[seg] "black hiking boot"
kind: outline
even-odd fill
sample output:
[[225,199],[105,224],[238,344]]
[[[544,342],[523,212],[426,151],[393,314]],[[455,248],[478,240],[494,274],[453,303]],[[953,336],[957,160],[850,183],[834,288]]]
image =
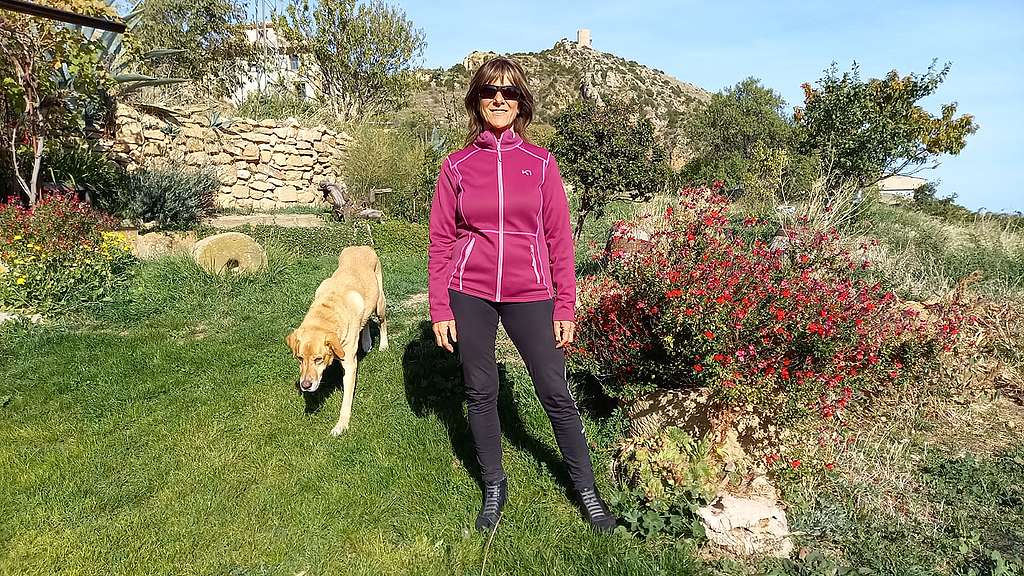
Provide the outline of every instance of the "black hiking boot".
[[576,491],[586,519],[595,531],[603,533],[610,533],[615,529],[617,521],[610,511],[598,492],[596,486]]
[[483,497],[482,508],[476,520],[476,530],[484,532],[492,530],[497,524],[507,499],[507,479],[503,479],[495,483],[489,483],[485,482],[483,490]]

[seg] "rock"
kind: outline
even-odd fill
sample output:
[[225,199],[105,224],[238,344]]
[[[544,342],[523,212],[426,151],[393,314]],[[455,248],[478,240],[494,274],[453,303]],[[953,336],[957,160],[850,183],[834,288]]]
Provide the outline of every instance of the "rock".
[[7,312],[0,312],[0,325],[9,322],[27,322],[34,325],[42,324],[45,320],[41,314],[34,314],[28,317],[22,316],[15,313]]
[[272,157],[272,153],[269,151],[260,151],[259,156],[259,161],[263,163],[269,163]]
[[710,429],[710,410],[706,407],[711,391],[705,387],[693,390],[669,389],[658,389],[626,403],[624,407],[629,420],[629,434],[635,438],[655,434],[667,426],[677,426],[698,437]]
[[282,171],[265,164],[261,164],[257,169],[258,172],[274,178],[283,179],[287,178]]
[[269,143],[273,140],[269,134],[265,134],[258,132],[248,132],[241,135],[242,139],[250,142],[259,143]]
[[253,200],[259,200],[264,199],[265,195],[264,191],[257,190],[253,189],[254,190],[250,190],[250,198]]
[[310,191],[298,193],[297,200],[299,203],[308,204],[314,203],[316,199],[316,194]]
[[244,147],[242,151],[241,157],[246,160],[255,160],[259,159],[261,155],[258,146],[251,143],[247,143]]
[[755,555],[768,555],[781,558],[788,558],[793,551],[794,546],[791,538],[786,514],[775,501],[757,497],[739,497],[726,493],[721,493],[708,505],[698,509],[697,514],[703,524],[708,540],[734,554],[746,556]]
[[193,257],[199,266],[209,273],[218,274],[229,272],[245,273],[264,269],[267,264],[266,252],[260,244],[247,235],[237,232],[227,232],[205,238],[197,242],[192,250]]
[[274,186],[266,180],[255,179],[250,181],[248,185],[250,189],[264,191],[264,192],[272,190]]
[[232,197],[239,199],[249,198],[250,194],[250,189],[247,185],[237,184],[232,187]]
[[273,131],[275,135],[282,139],[293,138],[296,136],[296,129],[291,127],[281,127],[279,128],[275,128]]
[[153,140],[160,141],[164,140],[167,136],[161,130],[148,129],[143,130],[143,137],[147,140]]
[[220,194],[217,198],[217,206],[221,208],[231,208],[234,204],[234,197],[230,194]]
[[151,260],[179,252],[186,252],[196,242],[195,232],[178,233],[154,232],[140,235],[136,239],[132,251],[133,255],[142,260]]
[[238,169],[236,175],[239,180],[248,180],[251,176],[251,172],[246,169]]
[[254,203],[254,207],[258,207],[261,211],[270,211],[275,209],[276,205],[276,200],[269,198],[264,198],[257,203],[259,204]]
[[285,202],[297,202],[297,189],[293,186],[285,186],[276,190],[275,197],[278,201]]
[[651,236],[649,232],[645,230],[637,228],[633,228],[625,224],[621,224],[618,228],[613,230],[606,244],[606,250],[613,258],[617,255],[623,256],[627,256],[647,250],[651,247]]
[[230,186],[235,184],[238,179],[238,170],[233,166],[229,165],[221,170],[219,177],[221,184],[225,186]]
[[271,160],[273,164],[283,167],[287,165],[289,158],[289,156],[283,153],[273,153]]
[[310,156],[293,155],[288,158],[287,165],[295,167],[312,167],[315,162],[314,158]]
[[201,140],[197,139],[188,139],[185,144],[185,150],[188,152],[201,152],[206,151],[206,146]]

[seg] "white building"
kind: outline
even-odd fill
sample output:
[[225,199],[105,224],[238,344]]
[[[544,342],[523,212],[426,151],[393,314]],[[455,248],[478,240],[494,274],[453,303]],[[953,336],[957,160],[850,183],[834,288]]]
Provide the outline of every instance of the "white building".
[[883,202],[891,204],[898,204],[912,201],[914,191],[922,185],[928,182],[926,179],[910,176],[906,176],[895,175],[886,178],[878,182],[879,194],[879,199]]
[[277,35],[272,22],[251,23],[245,30],[246,39],[259,48],[261,56],[257,64],[251,68],[241,87],[234,94],[235,102],[242,102],[249,94],[275,88],[287,90],[309,99],[315,98],[317,94],[307,75],[310,65],[290,49],[287,41]]

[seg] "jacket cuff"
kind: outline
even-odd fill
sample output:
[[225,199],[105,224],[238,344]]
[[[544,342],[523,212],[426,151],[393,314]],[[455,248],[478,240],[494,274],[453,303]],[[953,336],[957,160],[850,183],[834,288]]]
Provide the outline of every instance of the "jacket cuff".
[[556,304],[553,314],[553,320],[558,321],[570,321],[575,322],[576,320],[574,310],[572,304]]
[[432,324],[435,323],[447,321],[454,320],[454,316],[450,309],[448,310],[443,310],[435,312],[433,310],[430,314]]

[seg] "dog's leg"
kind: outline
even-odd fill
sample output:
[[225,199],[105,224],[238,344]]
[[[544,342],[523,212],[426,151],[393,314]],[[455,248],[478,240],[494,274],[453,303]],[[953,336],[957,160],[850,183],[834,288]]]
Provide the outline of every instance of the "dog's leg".
[[378,297],[375,312],[378,318],[380,337],[380,342],[379,349],[383,351],[387,350],[389,346],[388,337],[386,309],[386,298],[383,289],[382,271],[378,262],[376,273],[378,285]]
[[344,370],[343,385],[344,389],[343,393],[343,397],[339,419],[336,425],[331,431],[331,436],[340,436],[349,426],[351,415],[357,369],[356,348],[353,346],[351,351],[346,351],[346,356],[342,361],[342,365]]

